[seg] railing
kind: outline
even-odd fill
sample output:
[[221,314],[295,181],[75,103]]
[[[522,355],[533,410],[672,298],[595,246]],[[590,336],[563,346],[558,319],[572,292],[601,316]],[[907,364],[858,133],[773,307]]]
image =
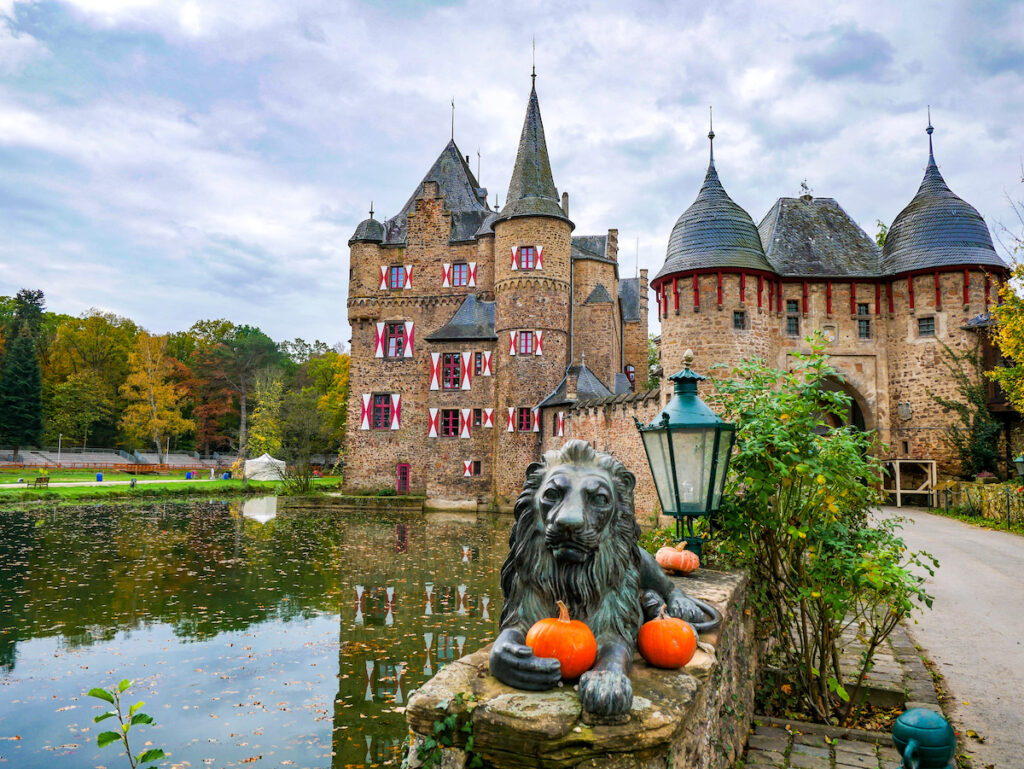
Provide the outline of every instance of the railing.
[[19,463],[0,461],[0,468],[21,469],[42,468],[79,469],[104,470],[115,472],[124,472],[132,474],[150,474],[191,471],[217,470],[221,468],[226,468],[231,465],[226,464],[215,467],[209,465],[195,464],[147,464],[125,463],[87,462],[62,462],[58,464]]

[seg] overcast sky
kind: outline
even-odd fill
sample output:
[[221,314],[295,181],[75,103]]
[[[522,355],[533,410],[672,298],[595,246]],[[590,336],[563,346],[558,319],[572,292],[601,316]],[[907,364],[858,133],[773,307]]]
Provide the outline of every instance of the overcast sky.
[[569,193],[577,235],[619,228],[623,274],[631,274],[637,237],[640,267],[659,269],[673,222],[696,196],[707,162],[707,107],[714,104],[717,166],[725,188],[758,222],[777,197],[797,195],[804,177],[816,195],[835,197],[869,234],[893,219],[918,189],[927,157],[926,104],[931,104],[937,162],[952,190],[979,209],[996,236],[1001,224],[1020,231],[1007,198],[1023,199],[1024,4],[1005,2],[892,3],[666,2],[517,3],[311,0],[74,0],[63,2],[0,1],[0,294],[42,287],[51,310],[77,315],[93,306],[128,316],[156,333],[184,329],[198,319],[222,317],[259,326],[273,337],[346,342],[347,240],[373,200],[379,218],[398,211],[450,138],[450,99],[455,98],[455,140],[465,154],[481,153],[481,183],[504,200],[529,91],[530,39],[536,34],[539,95],[556,185]]

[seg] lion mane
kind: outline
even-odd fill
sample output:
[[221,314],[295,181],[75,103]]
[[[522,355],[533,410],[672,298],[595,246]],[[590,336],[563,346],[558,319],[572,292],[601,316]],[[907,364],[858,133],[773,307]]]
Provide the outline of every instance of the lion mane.
[[[640,592],[641,558],[637,543],[640,532],[634,512],[635,477],[619,461],[607,454],[595,451],[586,441],[572,440],[558,449],[545,452],[542,461],[528,466],[524,487],[514,507],[515,521],[510,536],[510,551],[501,569],[501,584],[505,599],[501,617],[501,628],[517,628],[525,633],[537,620],[557,615],[556,604],[558,600],[565,602],[573,618],[587,622],[601,645],[605,641],[618,641],[633,649],[642,619]],[[597,538],[598,544],[593,556],[582,563],[567,563],[556,560],[546,545],[538,491],[548,472],[560,465],[572,465],[598,469],[607,475],[615,496],[613,511],[601,531],[593,531],[594,516],[591,510],[585,511],[589,534]]]

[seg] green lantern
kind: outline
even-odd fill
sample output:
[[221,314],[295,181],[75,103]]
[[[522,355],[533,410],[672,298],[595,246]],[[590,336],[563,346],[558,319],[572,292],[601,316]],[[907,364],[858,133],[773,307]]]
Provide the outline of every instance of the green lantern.
[[1013,462],[1016,468],[1017,474],[1019,476],[1024,477],[1024,454],[1014,459]]
[[694,533],[694,522],[700,518],[708,518],[710,532],[713,528],[713,515],[719,510],[735,435],[735,427],[719,418],[698,396],[698,383],[706,378],[690,369],[693,352],[688,349],[684,355],[685,368],[668,378],[674,383],[675,391],[673,398],[650,424],[644,425],[634,418],[642,438],[662,509],[677,520],[677,537],[687,542],[689,549],[701,556],[702,544],[708,539]]

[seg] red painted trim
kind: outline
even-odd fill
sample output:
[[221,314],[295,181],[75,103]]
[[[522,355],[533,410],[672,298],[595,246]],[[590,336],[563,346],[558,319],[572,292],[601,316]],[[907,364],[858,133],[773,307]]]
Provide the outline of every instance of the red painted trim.
[[850,303],[850,309],[851,315],[856,315],[856,283],[851,282],[850,286],[851,290]]
[[756,270],[733,268],[701,268],[703,269],[688,270],[662,276],[651,281],[649,285],[652,290],[656,290],[662,285],[669,282],[671,278],[676,277],[681,279],[685,279],[693,275],[726,274],[738,274],[745,272],[751,275],[761,275],[768,279],[773,279],[777,276],[773,272]]
[[831,316],[832,310],[832,282],[828,281],[826,284],[827,310],[827,314]]
[[935,290],[935,301],[937,310],[941,310],[942,302],[941,295],[940,278],[939,273],[937,270],[934,274]]
[[761,309],[763,305],[763,282],[764,284],[763,276],[758,275],[758,286],[757,303],[758,309]]
[[969,269],[965,268],[964,270],[963,291],[963,304],[965,305],[969,304],[969,285],[970,287]]
[[802,313],[806,315],[808,312],[808,283],[805,279],[802,283]]
[[678,282],[677,277],[674,276],[672,286],[673,284],[673,293],[674,309],[677,315],[679,311],[679,299]]
[[745,303],[745,290],[746,276],[745,272],[740,272],[740,299],[741,303]]
[[776,310],[780,315],[782,312],[783,305],[782,300],[782,281],[778,280],[776,283],[777,297],[776,306]]
[[875,287],[875,314],[876,316],[881,314],[881,301],[880,297],[881,289],[881,284],[876,282]]
[[893,315],[894,311],[894,303],[892,287],[892,283],[886,283],[886,289],[888,305],[888,313]]
[[912,311],[915,307],[915,300],[913,280],[913,275],[908,275],[907,277],[908,289],[908,293],[909,307]]
[[722,272],[718,270],[717,275],[717,303],[720,307],[723,303],[723,295]]
[[985,282],[984,286],[985,294],[985,309],[988,310],[990,302],[990,295],[991,283],[989,274],[986,271],[985,276]]
[[695,309],[699,309],[700,305],[700,296],[699,279],[697,274],[693,274],[693,283],[694,305]]

